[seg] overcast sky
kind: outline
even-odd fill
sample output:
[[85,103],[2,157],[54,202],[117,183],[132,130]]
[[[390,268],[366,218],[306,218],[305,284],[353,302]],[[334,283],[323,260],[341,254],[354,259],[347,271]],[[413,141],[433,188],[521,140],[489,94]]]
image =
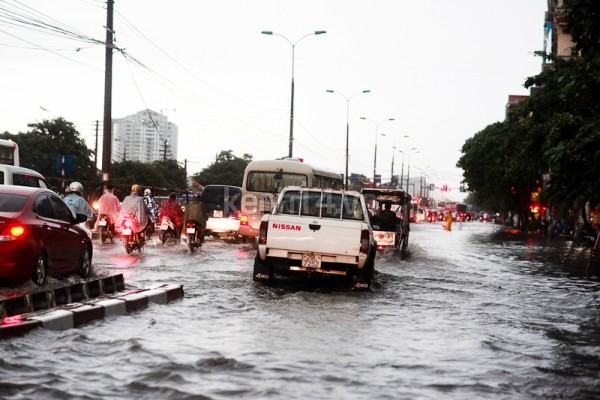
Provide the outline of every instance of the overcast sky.
[[[112,116],[118,119],[148,108],[166,114],[179,128],[178,161],[187,160],[190,174],[207,167],[221,150],[232,150],[235,155],[251,154],[256,159],[271,159],[288,155],[292,64],[292,45],[282,37],[261,34],[265,29],[281,34],[294,44],[295,115],[293,155],[307,162],[345,173],[347,104],[350,118],[349,171],[373,176],[376,123],[393,118],[378,125],[377,173],[390,180],[394,142],[404,153],[394,152],[394,174],[410,165],[412,177],[424,171],[433,183],[458,188],[462,172],[455,167],[464,141],[492,123],[503,120],[509,94],[528,94],[523,85],[526,78],[541,72],[541,59],[532,53],[543,49],[543,26],[547,0],[360,0],[171,0],[120,0],[114,4],[114,26],[116,45],[125,51],[114,54]],[[101,42],[105,40],[106,4],[99,0],[0,0],[0,83],[0,132],[25,132],[29,123],[60,116],[73,123],[92,149],[95,141],[95,120],[103,120],[105,51],[102,45],[66,37],[43,28],[26,28],[34,19]],[[327,30],[324,35],[300,37],[317,30]],[[7,19],[7,15],[18,16],[19,22]],[[367,89],[369,94],[352,95]]]

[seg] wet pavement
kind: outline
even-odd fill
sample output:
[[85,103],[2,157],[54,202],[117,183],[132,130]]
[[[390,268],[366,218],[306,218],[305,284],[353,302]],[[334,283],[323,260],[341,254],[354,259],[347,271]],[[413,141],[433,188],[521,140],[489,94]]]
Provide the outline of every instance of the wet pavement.
[[[278,279],[271,288],[251,281],[254,250],[251,245],[208,240],[197,253],[191,255],[183,243],[164,246],[155,241],[147,245],[141,254],[127,255],[120,241],[110,244],[95,243],[94,275],[123,274],[127,285],[142,287],[163,283],[183,284],[184,297],[167,305],[151,304],[143,310],[123,316],[108,317],[77,328],[60,331],[43,329],[0,342],[0,397],[12,399],[96,399],[105,398],[142,399],[270,399],[538,399],[561,398],[594,399],[600,397],[600,283],[596,276],[585,276],[586,252],[561,239],[503,233],[499,225],[471,222],[444,232],[440,223],[413,224],[407,261],[388,255],[377,259],[374,287],[371,292],[353,292],[334,282],[321,283]],[[31,289],[27,283],[18,290]],[[50,285],[63,283],[53,279]]]

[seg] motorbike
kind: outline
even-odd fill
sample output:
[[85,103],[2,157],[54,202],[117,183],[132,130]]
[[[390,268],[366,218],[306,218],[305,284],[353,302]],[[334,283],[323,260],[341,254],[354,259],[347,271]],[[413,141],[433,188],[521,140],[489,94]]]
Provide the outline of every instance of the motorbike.
[[167,240],[180,240],[177,233],[177,229],[175,223],[168,217],[164,216],[161,218],[160,227],[159,238],[163,245],[164,245]]
[[106,214],[100,214],[98,218],[98,230],[100,238],[102,243],[105,243],[108,238],[114,244],[115,231],[115,227],[114,222],[111,221],[110,217]]
[[190,252],[194,253],[195,249],[201,247],[204,239],[204,233],[202,228],[196,221],[192,220],[188,220],[186,224],[186,229],[187,241]]
[[573,235],[573,244],[582,247],[586,247],[593,246],[596,240],[597,233],[591,223],[588,222],[582,225]]
[[121,234],[123,238],[125,247],[127,254],[131,254],[134,250],[138,250],[140,253],[145,243],[145,239],[136,231],[136,227],[139,225],[135,219],[136,218],[125,218],[122,225]]
[[146,238],[150,239],[155,230],[155,224],[156,220],[155,217],[151,216],[149,216],[146,228]]

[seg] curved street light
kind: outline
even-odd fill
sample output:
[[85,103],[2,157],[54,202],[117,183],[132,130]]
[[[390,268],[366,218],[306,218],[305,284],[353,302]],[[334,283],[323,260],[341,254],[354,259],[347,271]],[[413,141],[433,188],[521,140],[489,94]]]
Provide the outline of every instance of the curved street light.
[[293,154],[293,136],[294,114],[294,74],[295,52],[295,46],[303,39],[308,36],[325,34],[327,32],[324,30],[319,30],[306,34],[298,39],[294,42],[292,42],[285,36],[275,32],[271,31],[262,31],[261,34],[279,36],[286,40],[290,44],[292,48],[292,68],[291,91],[290,119],[289,147],[289,151],[288,156],[291,158]]
[[[395,155],[395,151],[400,149],[396,149],[396,141],[400,139],[409,138],[409,135],[402,135],[404,136],[397,137],[392,139],[393,144],[392,145],[392,152],[391,173],[391,177],[390,181],[393,185],[394,179],[394,169]],[[381,136],[390,137],[387,135],[382,133]]]
[[350,100],[357,95],[366,93],[370,93],[370,90],[364,90],[355,93],[349,97],[345,96],[343,93],[332,90],[326,90],[327,93],[333,93],[337,94],[341,96],[345,99],[347,103],[346,138],[346,153],[345,158],[346,156],[345,165],[345,190],[348,190],[348,173],[349,151],[349,108]]
[[368,121],[374,124],[375,126],[375,138],[374,157],[373,178],[373,183],[376,188],[376,174],[377,152],[377,143],[378,129],[379,125],[385,122],[390,121],[395,121],[395,119],[394,118],[390,118],[377,122],[374,121],[365,117],[360,117],[360,119]]
[[420,149],[419,151],[416,147],[414,147],[406,151],[403,151],[398,149],[403,155],[402,165],[401,180],[401,188],[403,188],[402,185],[403,174],[404,164],[404,155],[408,156],[407,174],[406,183],[407,187],[406,188],[407,193],[408,191],[409,182],[410,176],[410,155],[420,153]]

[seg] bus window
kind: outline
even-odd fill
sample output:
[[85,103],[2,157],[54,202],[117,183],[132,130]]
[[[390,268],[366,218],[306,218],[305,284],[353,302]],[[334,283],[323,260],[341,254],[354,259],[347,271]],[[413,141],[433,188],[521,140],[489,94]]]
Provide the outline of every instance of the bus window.
[[0,139],[0,164],[4,164],[8,165],[19,166],[19,152],[18,145],[14,142],[12,140]]
[[295,174],[275,172],[263,172],[257,171],[248,173],[246,190],[252,192],[256,192],[279,193],[285,186],[307,186],[307,179],[306,175]]

